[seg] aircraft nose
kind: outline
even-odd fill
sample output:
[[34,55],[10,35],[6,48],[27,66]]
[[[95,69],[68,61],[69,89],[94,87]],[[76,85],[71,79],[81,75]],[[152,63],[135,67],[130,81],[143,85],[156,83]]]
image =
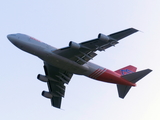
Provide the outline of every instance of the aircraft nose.
[[16,34],[11,34],[7,35],[7,37],[13,44],[14,40],[15,42],[17,38]]
[[7,36],[7,37],[9,40],[14,39],[16,35],[14,34],[10,34],[8,35]]

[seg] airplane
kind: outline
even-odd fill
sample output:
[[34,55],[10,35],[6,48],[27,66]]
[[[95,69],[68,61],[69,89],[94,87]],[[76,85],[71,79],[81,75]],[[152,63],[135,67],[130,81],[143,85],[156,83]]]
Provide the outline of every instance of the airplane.
[[65,91],[65,85],[68,84],[73,75],[73,74],[82,75],[99,81],[116,84],[117,86],[118,94],[120,98],[124,98],[132,86],[136,86],[136,82],[143,78],[145,76],[153,70],[147,69],[140,71],[136,72],[137,68],[131,65],[125,67],[115,71],[110,70],[95,64],[89,61],[97,55],[95,51],[103,51],[108,48],[114,46],[119,43],[118,41],[132,34],[137,32],[138,30],[133,28],[129,28],[112,34],[106,35],[100,33],[97,38],[84,42],[78,43],[71,41],[69,42],[69,46],[62,48],[58,49],[38,40],[30,36],[20,33],[7,35],[7,37],[10,41],[12,43],[17,47],[22,50],[36,56],[41,59],[44,63],[44,67],[45,75],[38,74],[37,78],[41,81],[46,82],[48,86],[49,92],[43,90],[41,95],[51,100],[51,105],[55,107],[60,109],[61,105],[62,97],[64,97]]

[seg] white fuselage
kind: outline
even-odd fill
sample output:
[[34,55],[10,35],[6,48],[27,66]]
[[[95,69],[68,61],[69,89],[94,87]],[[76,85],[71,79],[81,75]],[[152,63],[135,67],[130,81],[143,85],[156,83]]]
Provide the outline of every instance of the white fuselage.
[[70,72],[77,74],[85,75],[87,76],[89,75],[97,69],[103,69],[103,68],[90,62],[87,63],[83,65],[79,65],[79,64],[66,58],[54,53],[57,49],[49,45],[39,41],[34,38],[27,35],[22,34],[18,33],[19,34],[11,34],[7,36],[10,41],[16,46],[24,51],[25,51],[34,55],[38,57],[44,61],[54,66]]

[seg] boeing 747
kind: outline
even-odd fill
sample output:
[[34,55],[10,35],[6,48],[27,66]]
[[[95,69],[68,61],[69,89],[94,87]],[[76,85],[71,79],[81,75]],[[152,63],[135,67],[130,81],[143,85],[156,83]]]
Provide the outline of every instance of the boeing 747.
[[108,35],[100,34],[99,33],[98,38],[87,41],[81,43],[77,43],[72,41],[70,41],[69,46],[64,48],[58,49],[42,42],[34,38],[27,35],[18,33],[16,34],[9,34],[7,37],[14,45],[24,51],[36,56],[41,59],[44,63],[44,67],[45,75],[38,74],[37,78],[42,81],[47,83],[49,91],[50,92],[44,91],[42,92],[42,96],[43,96],[50,99],[51,101],[52,106],[56,107],[57,108],[61,108],[61,101],[63,96],[64,98],[65,90],[65,84],[68,84],[73,75],[74,74],[83,75],[92,79],[110,83],[113,83],[117,85],[118,93],[120,98],[124,98],[132,86],[136,86],[136,84],[134,84],[153,70],[147,69],[136,72],[137,68],[131,65],[115,71],[110,70],[95,64],[89,61],[97,55],[95,51],[103,51],[108,48],[114,46],[120,42],[118,41],[138,31],[138,30],[131,28],[125,30]]

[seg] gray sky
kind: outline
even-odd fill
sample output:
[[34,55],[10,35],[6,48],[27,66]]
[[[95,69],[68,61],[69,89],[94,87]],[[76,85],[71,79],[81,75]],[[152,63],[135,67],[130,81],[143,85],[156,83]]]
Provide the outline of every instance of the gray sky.
[[[160,49],[159,45],[160,41],[160,2],[157,0],[136,0],[132,1],[124,0],[119,1],[115,0],[61,0],[57,1],[49,0],[1,0],[0,5],[0,12],[1,18],[0,22],[1,30],[0,36],[1,42],[0,52],[1,56],[0,83],[0,114],[1,112],[0,119],[11,120],[11,119],[20,120],[54,120],[107,120],[152,120],[150,119],[159,120],[160,118],[159,110],[160,112],[160,95],[159,90],[160,78],[159,74],[160,68],[160,57],[159,53]],[[137,87],[131,89],[126,98],[122,100],[118,96],[116,85],[96,81],[83,76],[74,76],[67,87],[65,97],[62,102],[62,111],[50,106],[50,100],[46,99],[41,96],[41,92],[44,90],[48,90],[46,83],[41,82],[36,79],[38,73],[44,74],[42,61],[36,57],[22,51],[18,49],[10,43],[6,37],[7,34],[16,33],[22,33],[30,35],[42,41],[58,48],[68,46],[69,41],[81,42],[92,39],[97,37],[98,33],[109,34],[131,27],[133,27],[141,31],[120,41],[120,43],[114,47],[108,49],[104,52],[98,52],[98,55],[91,61],[112,70],[116,70],[131,64],[139,68],[137,69],[140,70],[150,68],[154,71],[137,83]]]

